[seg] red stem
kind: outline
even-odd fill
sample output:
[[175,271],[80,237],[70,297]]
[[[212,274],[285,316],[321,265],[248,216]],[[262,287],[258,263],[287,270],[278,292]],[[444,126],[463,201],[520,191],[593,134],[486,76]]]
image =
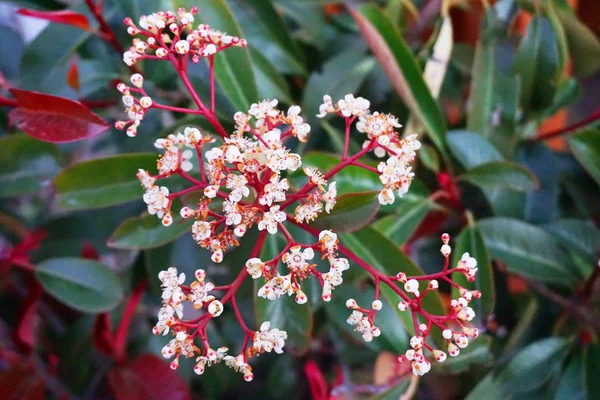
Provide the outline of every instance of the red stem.
[[130,296],[123,312],[120,324],[115,332],[114,341],[114,355],[117,362],[121,363],[125,361],[126,356],[125,351],[128,329],[135,311],[141,300],[147,285],[147,281],[144,280],[137,285]]
[[213,115],[215,112],[215,89],[214,68],[214,55],[209,56],[210,84],[210,99],[211,103],[210,110]]
[[590,116],[578,122],[573,124],[549,133],[543,135],[539,135],[533,138],[529,139],[529,141],[543,141],[557,137],[566,134],[572,133],[575,131],[600,119],[600,108],[597,108]]

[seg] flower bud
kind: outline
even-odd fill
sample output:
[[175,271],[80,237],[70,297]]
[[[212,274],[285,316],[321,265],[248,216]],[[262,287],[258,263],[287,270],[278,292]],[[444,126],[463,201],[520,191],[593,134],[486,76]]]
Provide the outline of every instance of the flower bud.
[[428,287],[433,290],[437,290],[439,288],[439,284],[437,280],[436,281],[435,279],[430,281]]
[[446,233],[445,233],[441,235],[441,238],[444,244],[448,244],[450,239],[450,235]]
[[175,49],[177,53],[182,54],[182,55],[188,53],[189,49],[189,43],[185,40],[179,40],[175,45]]
[[406,311],[408,308],[408,303],[402,301],[398,303],[398,309],[401,311]]
[[218,249],[214,251],[211,256],[211,260],[216,263],[221,263],[223,260],[223,251],[220,249]]
[[433,352],[435,360],[439,362],[443,362],[446,360],[447,356],[445,352],[438,350],[434,350]]
[[170,363],[170,368],[173,370],[177,370],[179,366],[178,358],[177,358]]
[[404,283],[407,281],[406,274],[403,272],[399,272],[396,276],[397,280],[398,280]]
[[132,83],[135,87],[140,88],[144,85],[143,84],[144,79],[142,75],[138,73],[136,73],[132,75],[130,79]]
[[163,218],[162,219],[162,225],[166,227],[170,226],[173,222],[173,218],[171,213],[170,212],[166,214],[165,214]]
[[297,304],[305,304],[307,301],[307,297],[303,291],[301,290],[299,290],[296,292],[296,296],[295,300]]
[[410,279],[405,283],[404,288],[408,293],[417,293],[419,289],[419,285],[418,281],[414,279]]
[[357,302],[353,299],[348,299],[346,302],[346,307],[350,309],[356,309],[358,307]]
[[455,357],[459,355],[460,351],[458,347],[452,343],[451,342],[448,346],[448,354],[453,357]]
[[238,237],[243,237],[245,234],[247,230],[247,228],[245,224],[239,224],[241,225],[237,225],[234,229],[234,234]]
[[192,213],[189,207],[184,207],[180,209],[180,214],[182,218],[186,219],[190,217]]
[[452,331],[449,329],[445,329],[444,331],[443,329],[442,336],[445,337],[443,338],[448,340],[452,338]]
[[204,189],[204,195],[208,198],[215,198],[218,190],[216,186],[212,185],[208,186]]
[[149,96],[145,96],[140,99],[140,104],[143,108],[147,108],[151,107],[152,103],[152,99]]
[[374,300],[372,303],[372,309],[378,311],[382,309],[382,302],[379,300]]
[[223,304],[218,300],[212,300],[208,307],[208,311],[213,317],[217,317],[221,315],[223,311]]
[[426,332],[428,329],[427,325],[423,323],[419,325],[419,330],[422,332]]
[[445,244],[441,247],[441,253],[446,257],[450,255],[451,251],[451,247],[449,245]]
[[164,58],[167,54],[167,50],[163,48],[160,48],[156,50],[155,55],[160,58]]

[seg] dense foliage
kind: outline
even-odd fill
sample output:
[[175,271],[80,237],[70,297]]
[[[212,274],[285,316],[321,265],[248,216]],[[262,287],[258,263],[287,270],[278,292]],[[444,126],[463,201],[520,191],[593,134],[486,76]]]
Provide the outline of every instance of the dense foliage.
[[[598,284],[600,273],[600,130],[600,105],[589,87],[599,78],[600,42],[565,0],[480,2],[394,0],[362,2],[315,0],[84,0],[67,6],[56,0],[10,1],[5,9],[29,17],[21,26],[0,24],[0,398],[67,398],[168,399],[216,398],[401,398],[599,398],[600,328]],[[178,25],[146,42],[131,37],[152,37],[156,20],[142,16],[170,8]],[[465,20],[480,25],[475,44],[458,41]],[[186,321],[169,307],[182,307],[181,297],[192,303]],[[276,272],[279,260],[293,273],[287,278]],[[281,293],[273,290],[283,278],[292,280]],[[33,39],[30,32],[42,21],[50,21]],[[387,135],[374,133],[384,121]],[[256,153],[265,156],[254,171]]]

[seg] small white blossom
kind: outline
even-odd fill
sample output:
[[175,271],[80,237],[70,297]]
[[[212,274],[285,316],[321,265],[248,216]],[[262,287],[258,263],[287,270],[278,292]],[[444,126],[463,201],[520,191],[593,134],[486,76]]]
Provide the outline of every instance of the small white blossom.
[[270,211],[264,213],[263,217],[260,221],[257,228],[261,231],[266,229],[270,234],[274,234],[278,232],[277,224],[286,221],[286,216],[285,212],[281,211],[279,205],[275,205],[270,208]]

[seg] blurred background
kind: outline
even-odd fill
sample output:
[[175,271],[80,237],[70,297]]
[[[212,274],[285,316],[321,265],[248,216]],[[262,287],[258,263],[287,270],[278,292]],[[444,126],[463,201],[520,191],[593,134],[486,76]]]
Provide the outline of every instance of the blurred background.
[[[103,0],[102,14],[123,49],[132,43],[122,19],[183,6],[198,6],[198,20],[247,39],[250,64],[235,67],[253,75],[257,99],[278,98],[282,109],[298,103],[312,128],[310,140],[293,148],[309,163],[332,165],[330,155],[343,149],[343,120],[315,118],[324,93],[336,100],[350,93],[370,99],[372,110],[397,114],[407,134],[418,133],[424,145],[416,160],[416,179],[407,197],[382,210],[363,232],[405,254],[428,274],[442,269],[439,234],[449,231],[458,249],[477,254],[483,276],[475,283],[485,296],[478,309],[477,325],[484,334],[459,357],[437,366],[419,383],[416,399],[600,399],[600,370],[598,271],[600,244],[600,135],[597,122],[600,118],[600,3],[596,0],[451,0],[325,1],[321,0]],[[98,22],[85,1],[26,0],[0,2],[0,399],[255,399],[397,399],[408,389],[409,371],[395,359],[406,350],[410,335],[394,308],[385,316],[387,333],[366,345],[346,322],[345,298],[368,297],[373,285],[362,275],[353,273],[335,293],[331,305],[317,299],[301,310],[285,305],[270,315],[293,333],[286,354],[261,356],[253,364],[255,379],[250,384],[228,368],[217,366],[198,378],[189,359],[174,373],[159,356],[168,339],[150,334],[160,303],[158,272],[172,265],[192,277],[195,268],[205,268],[215,284],[228,284],[244,264],[249,250],[244,244],[216,266],[183,230],[150,240],[135,233],[139,226],[157,230],[145,217],[141,191],[125,202],[108,201],[72,206],[57,192],[52,180],[65,169],[84,161],[122,154],[152,152],[154,140],[192,125],[209,132],[211,128],[202,118],[155,110],[147,114],[134,140],[114,128],[93,138],[66,144],[43,143],[9,122],[9,113],[18,106],[9,90],[14,87],[82,101],[110,124],[125,117],[116,83],[129,80],[131,72],[122,62],[122,55],[98,34]],[[39,273],[15,264],[38,265],[64,256],[98,261],[116,280],[120,288],[109,310],[79,307],[76,298],[55,296]],[[159,103],[189,107],[191,100],[169,63],[146,61],[140,64],[145,80],[144,87]],[[142,295],[127,333],[126,359],[117,360],[107,346],[134,293]],[[23,15],[22,8],[44,11],[70,10],[87,16],[91,30]],[[239,326],[228,311],[210,329],[215,344],[240,348]],[[340,176],[340,193],[368,191],[381,186],[376,176]],[[378,7],[373,26],[391,26],[379,45],[356,23],[366,19],[365,5]],[[236,101],[221,87],[217,92],[218,117],[231,130]],[[247,320],[255,322],[254,288],[248,282],[238,300]],[[189,68],[193,86],[205,96],[208,91],[207,66],[202,63]],[[394,264],[396,253],[382,253],[382,262]],[[350,149],[359,149],[363,139],[355,132]],[[449,303],[451,288],[442,288],[442,301]],[[393,50],[394,58],[381,57],[382,48]],[[101,179],[102,170],[95,170],[88,179]],[[93,278],[81,277],[93,287]]]

